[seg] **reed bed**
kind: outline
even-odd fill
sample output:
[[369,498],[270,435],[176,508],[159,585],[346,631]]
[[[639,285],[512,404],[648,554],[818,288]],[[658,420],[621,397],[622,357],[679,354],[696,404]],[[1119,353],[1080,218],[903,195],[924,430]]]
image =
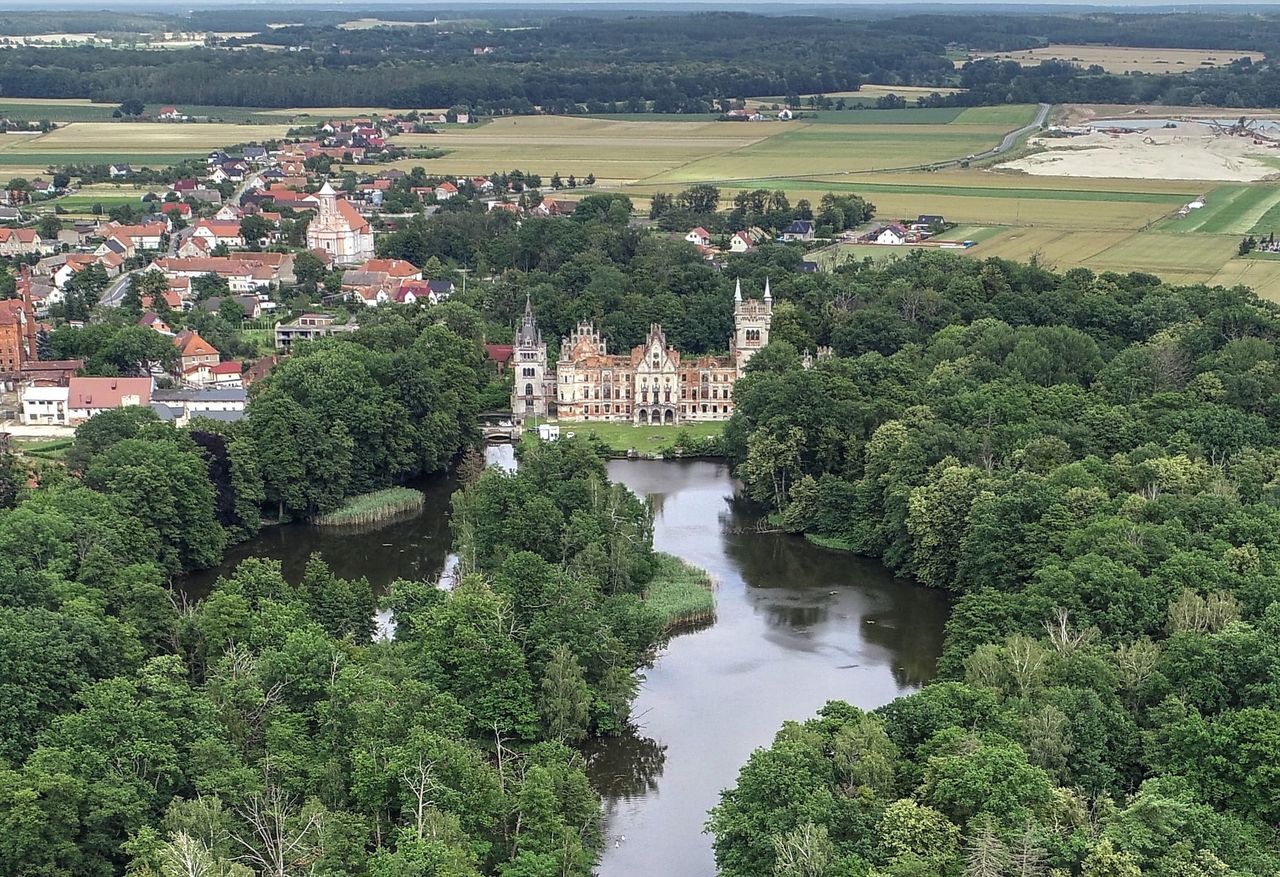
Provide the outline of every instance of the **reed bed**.
[[394,487],[351,497],[339,508],[334,511],[314,518],[313,523],[323,526],[366,525],[385,521],[419,509],[424,505],[425,497],[421,491],[404,487]]
[[645,594],[645,601],[663,617],[667,633],[706,625],[716,621],[716,607],[714,593],[715,583],[711,576],[705,571],[669,554],[657,553],[658,568]]

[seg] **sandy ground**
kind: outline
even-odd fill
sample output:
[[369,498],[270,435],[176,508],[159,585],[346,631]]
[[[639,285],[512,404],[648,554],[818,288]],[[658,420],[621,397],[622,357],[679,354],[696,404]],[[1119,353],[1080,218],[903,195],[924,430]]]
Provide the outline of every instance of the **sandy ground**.
[[1114,136],[1102,132],[1069,138],[1034,138],[1028,145],[1043,151],[1000,165],[1000,169],[1026,172],[1033,175],[1108,178],[1199,180],[1251,182],[1280,176],[1276,167],[1264,158],[1280,159],[1280,149],[1255,145],[1250,138],[1217,136],[1195,124],[1181,124],[1177,128]]

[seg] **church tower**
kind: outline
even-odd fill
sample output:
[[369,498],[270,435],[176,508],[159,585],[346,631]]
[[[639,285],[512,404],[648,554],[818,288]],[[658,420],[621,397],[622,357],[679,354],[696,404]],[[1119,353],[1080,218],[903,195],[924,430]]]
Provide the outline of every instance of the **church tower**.
[[734,316],[735,330],[730,347],[730,353],[736,367],[738,378],[742,375],[747,364],[755,353],[768,344],[772,313],[772,298],[769,279],[766,280],[763,298],[759,300],[752,299],[744,300],[742,296],[740,279],[736,284],[734,298]]
[[555,387],[548,388],[547,348],[533,314],[531,301],[527,295],[522,323],[516,333],[512,359],[514,376],[511,404],[513,415],[517,423],[523,423],[526,418],[546,417],[549,409],[549,396]]

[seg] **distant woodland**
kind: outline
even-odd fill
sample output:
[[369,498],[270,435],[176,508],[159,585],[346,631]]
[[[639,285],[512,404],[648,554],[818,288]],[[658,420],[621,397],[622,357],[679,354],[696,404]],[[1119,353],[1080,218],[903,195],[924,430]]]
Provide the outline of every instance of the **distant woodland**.
[[[979,53],[1075,43],[1270,51],[1280,43],[1280,15],[1155,14],[1060,16],[1004,14],[976,15],[918,15],[851,20],[815,15],[769,16],[722,12],[694,14],[574,15],[516,10],[476,13],[434,24],[347,30],[337,26],[360,12],[301,10],[307,23],[279,25],[280,11],[204,10],[179,18],[136,16],[107,20],[93,13],[68,25],[64,16],[0,15],[0,32],[11,35],[99,27],[102,34],[172,30],[261,31],[249,37],[211,39],[208,47],[174,51],[150,49],[132,39],[116,39],[114,46],[133,43],[142,48],[107,48],[102,45],[7,49],[0,58],[0,92],[9,97],[60,98],[261,107],[359,105],[434,107],[465,105],[481,112],[712,112],[727,99],[852,91],[866,84],[965,87],[966,93],[921,98],[926,105],[979,105],[1034,101],[1274,106],[1280,102],[1280,75],[1266,62],[1176,73],[1120,75],[1061,62],[1025,68],[1014,62],[978,61],[955,68],[957,52]],[[424,13],[381,9],[375,14],[398,21],[423,21]]]

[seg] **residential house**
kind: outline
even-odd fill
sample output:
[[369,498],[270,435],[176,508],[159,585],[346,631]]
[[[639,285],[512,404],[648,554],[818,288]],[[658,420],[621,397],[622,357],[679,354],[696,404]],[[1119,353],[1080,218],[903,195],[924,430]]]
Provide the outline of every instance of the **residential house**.
[[196,237],[189,235],[182,235],[181,242],[174,254],[178,257],[185,259],[208,257],[211,249],[208,237]]
[[922,231],[927,232],[934,228],[941,227],[946,225],[946,221],[944,215],[930,214],[920,214],[912,227]]
[[220,352],[194,330],[186,329],[174,336],[173,342],[179,353],[179,372],[184,379],[199,383],[203,383],[210,367],[218,364],[220,360]]
[[217,420],[233,421],[243,418],[247,403],[247,390],[235,387],[204,387],[206,388],[158,389],[152,392],[151,408],[161,419],[173,422],[175,426],[184,427],[193,417],[206,417]]
[[0,256],[7,256],[11,257],[47,254],[55,251],[57,245],[52,241],[45,241],[34,228],[0,228]]
[[47,197],[55,195],[57,190],[53,183],[42,178],[37,177],[30,180],[29,184],[32,192],[43,195]]
[[149,406],[154,385],[152,378],[84,377],[72,377],[69,381],[66,409],[66,424],[74,427],[103,411],[140,405]]
[[184,118],[177,108],[172,106],[163,106],[159,111],[157,115],[157,119],[162,120],[180,120]]
[[512,358],[514,351],[514,345],[486,344],[484,344],[486,357],[493,366],[498,375],[504,374]]
[[293,284],[296,280],[293,269],[293,253],[242,253],[224,257],[156,258],[150,266],[162,272],[169,278],[192,278],[212,273],[226,280],[232,293],[253,293],[272,284]]
[[113,179],[118,179],[128,177],[132,172],[130,165],[126,163],[112,164],[108,167],[109,176]]
[[422,280],[421,270],[408,261],[399,259],[374,259],[366,260],[360,267],[360,271],[386,273],[389,278],[400,281],[407,280]]
[[241,373],[242,384],[247,388],[260,381],[266,379],[279,361],[280,357],[275,355],[269,355],[254,362]]
[[688,232],[685,236],[684,240],[697,246],[702,247],[709,247],[711,242],[710,233],[703,227],[697,227]]
[[446,181],[441,183],[434,188],[435,197],[437,201],[443,201],[448,200],[460,193],[456,184]]
[[243,387],[244,383],[243,379],[244,365],[242,361],[230,360],[218,364],[210,368],[211,385],[216,387],[231,388],[238,388]]
[[734,233],[731,237],[729,243],[729,250],[734,253],[745,253],[755,248],[756,244],[751,235],[746,232],[740,231]]
[[874,239],[874,243],[882,245],[890,245],[894,246],[907,244],[910,234],[906,228],[900,224],[895,223],[884,227],[879,230]]
[[540,204],[533,208],[530,212],[533,216],[547,217],[570,216],[576,211],[577,202],[573,199],[556,199],[549,197],[545,197]]
[[345,324],[337,324],[333,315],[317,313],[306,313],[288,323],[278,323],[275,328],[275,345],[277,349],[289,350],[296,341],[312,340],[338,333],[354,331],[359,327],[354,319]]
[[214,214],[213,219],[220,221],[238,221],[244,217],[244,211],[233,203],[227,202],[222,205]]
[[168,229],[164,223],[157,222],[145,224],[131,225],[109,222],[98,229],[107,241],[113,238],[123,243],[127,251],[126,258],[135,255],[141,251],[158,251],[163,248]]
[[151,329],[163,335],[171,337],[175,335],[169,324],[154,312],[148,311],[141,316],[137,325]]
[[814,230],[815,226],[813,220],[802,220],[798,219],[793,221],[781,231],[781,240],[785,242],[810,242],[814,240]]
[[191,234],[191,238],[204,238],[211,248],[222,245],[232,248],[244,247],[245,242],[242,236],[240,223],[238,219],[230,221],[202,219],[194,224]]
[[401,284],[392,281],[386,271],[347,270],[342,276],[341,289],[346,296],[367,306],[376,306],[393,300],[397,287]]
[[160,212],[171,220],[175,218],[180,218],[184,220],[190,219],[192,212],[191,206],[185,202],[180,201],[176,202],[164,202],[160,208]]
[[246,319],[254,320],[260,318],[262,311],[262,302],[259,296],[255,294],[243,294],[230,297],[213,296],[200,303],[199,308],[205,311],[216,313],[220,310],[223,301],[233,301],[239,305]]

